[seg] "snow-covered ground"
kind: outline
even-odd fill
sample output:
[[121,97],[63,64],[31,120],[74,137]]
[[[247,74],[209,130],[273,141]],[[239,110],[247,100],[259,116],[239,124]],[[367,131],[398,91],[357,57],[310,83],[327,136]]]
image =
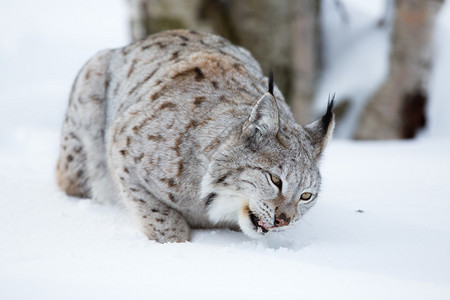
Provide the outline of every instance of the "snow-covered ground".
[[241,233],[217,230],[195,231],[191,243],[162,245],[149,241],[136,230],[126,212],[119,208],[95,205],[90,201],[67,197],[57,190],[54,181],[54,168],[58,136],[55,131],[33,130],[16,130],[7,148],[0,153],[0,199],[0,299],[102,299],[111,298],[180,299],[272,299],[279,296],[301,299],[450,299],[450,211],[448,171],[450,167],[450,141],[356,143],[344,141],[334,141],[328,150],[323,165],[324,186],[320,201],[299,225],[290,231],[274,234],[263,240],[250,240]]
[[[419,140],[403,142],[356,142],[334,139],[326,152],[322,165],[324,185],[319,202],[299,225],[288,231],[271,235],[262,240],[251,240],[240,233],[224,230],[195,231],[191,243],[161,245],[147,240],[134,226],[126,211],[116,207],[95,205],[91,201],[68,197],[57,189],[54,179],[54,168],[58,148],[59,130],[72,81],[83,62],[99,49],[126,44],[126,4],[121,1],[37,1],[1,0],[0,5],[0,299],[272,299],[279,296],[299,299],[450,299],[450,145],[448,119],[443,111],[448,107],[450,88],[443,78],[450,67],[450,42],[441,39],[450,36],[450,6],[447,1],[438,21],[437,66],[433,76],[430,114],[434,116],[433,125]],[[322,90],[342,85],[350,92],[361,79],[351,73],[358,70],[358,59],[352,64],[352,58],[362,54],[357,49],[383,47],[382,38],[375,33],[372,41],[361,33],[361,42],[354,35],[353,56],[346,56],[345,44],[336,45],[329,53],[345,66],[346,81],[326,74]],[[349,11],[359,10],[376,22],[374,11],[382,11],[382,5],[346,0]],[[375,82],[383,68],[377,65],[369,77]],[[362,90],[367,93],[376,88],[365,86]],[[331,61],[328,70],[334,69]]]

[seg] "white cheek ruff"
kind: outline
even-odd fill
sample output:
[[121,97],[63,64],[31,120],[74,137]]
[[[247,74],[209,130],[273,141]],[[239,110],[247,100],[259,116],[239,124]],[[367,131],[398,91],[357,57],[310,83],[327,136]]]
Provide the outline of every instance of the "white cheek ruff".
[[216,224],[221,223],[225,223],[238,224],[243,233],[252,238],[261,238],[265,233],[256,231],[249,214],[249,199],[248,199],[241,195],[236,194],[236,192],[232,190],[228,190],[222,188],[214,190],[217,195],[214,199],[208,206],[208,216],[210,221]]
[[217,196],[208,207],[208,215],[211,222],[216,223],[225,222],[238,223],[239,216],[241,212],[248,204],[248,199],[231,192],[224,190],[216,191]]
[[210,221],[215,224],[221,223],[236,224],[240,227],[243,233],[252,238],[262,238],[267,232],[258,231],[252,222],[250,216],[248,195],[244,195],[231,188],[215,185],[208,171],[204,176],[201,183],[201,199],[207,199],[209,195],[215,194],[216,195],[211,202],[207,204],[207,213]]
[[214,185],[211,177],[209,174],[210,165],[207,173],[203,177],[201,184],[201,199],[206,199],[209,195],[213,193],[217,195],[207,208],[210,221],[216,224],[222,222],[235,224],[239,224],[239,216],[244,207],[248,206],[248,199],[242,195],[240,195],[231,189]]

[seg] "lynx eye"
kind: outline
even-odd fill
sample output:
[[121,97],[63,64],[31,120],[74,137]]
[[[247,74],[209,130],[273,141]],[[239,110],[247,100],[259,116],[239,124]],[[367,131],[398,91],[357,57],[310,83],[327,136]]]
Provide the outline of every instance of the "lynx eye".
[[305,201],[307,201],[311,199],[312,198],[312,194],[308,192],[304,193],[303,193],[300,198],[300,200]]
[[282,183],[281,179],[277,176],[272,174],[270,174],[270,177],[273,184],[277,186],[280,191],[281,191],[282,187]]

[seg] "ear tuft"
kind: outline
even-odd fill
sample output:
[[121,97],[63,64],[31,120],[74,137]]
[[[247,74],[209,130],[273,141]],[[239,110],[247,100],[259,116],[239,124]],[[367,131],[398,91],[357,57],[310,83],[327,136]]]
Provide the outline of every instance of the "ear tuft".
[[329,95],[328,100],[328,102],[326,114],[322,117],[322,124],[324,129],[327,129],[332,121],[333,121],[334,116],[333,112],[333,108],[335,103],[335,94],[334,94],[330,97]]
[[305,127],[306,132],[309,134],[312,144],[314,148],[314,155],[316,160],[319,159],[326,145],[331,138],[334,129],[335,123],[333,109],[335,102],[335,94],[328,99],[327,111],[320,119],[310,124]]
[[273,74],[272,70],[270,70],[269,75],[268,87],[268,91],[272,96],[273,94],[273,89],[274,85]]

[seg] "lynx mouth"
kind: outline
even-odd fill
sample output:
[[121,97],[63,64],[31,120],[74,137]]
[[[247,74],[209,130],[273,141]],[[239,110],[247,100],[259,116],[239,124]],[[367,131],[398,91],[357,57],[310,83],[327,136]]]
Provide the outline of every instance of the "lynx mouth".
[[249,213],[250,219],[255,228],[255,232],[256,231],[259,233],[263,233],[263,234],[267,233],[270,229],[274,228],[276,226],[271,226],[260,220],[254,213],[250,211]]

